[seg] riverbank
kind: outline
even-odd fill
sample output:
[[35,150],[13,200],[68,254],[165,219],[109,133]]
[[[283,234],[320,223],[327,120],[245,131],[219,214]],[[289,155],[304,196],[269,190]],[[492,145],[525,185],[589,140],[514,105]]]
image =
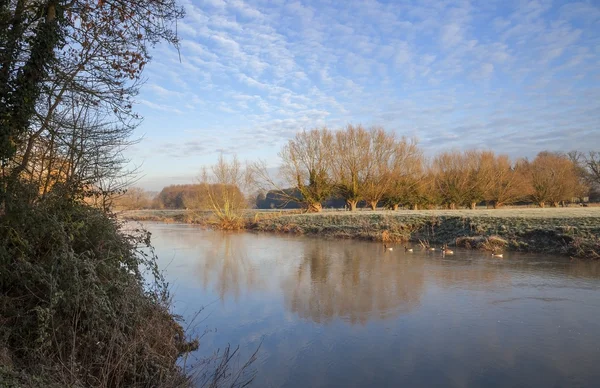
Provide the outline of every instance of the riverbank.
[[[247,229],[252,231],[315,235],[332,238],[347,238],[389,242],[408,242],[438,245],[446,243],[451,246],[461,246],[470,248],[560,254],[581,258],[600,259],[600,207],[583,208],[531,208],[460,210],[389,211],[329,212],[305,214],[290,214],[286,212],[272,212],[250,211],[245,215]],[[121,212],[121,218],[133,220],[206,224],[211,214],[179,210]]]

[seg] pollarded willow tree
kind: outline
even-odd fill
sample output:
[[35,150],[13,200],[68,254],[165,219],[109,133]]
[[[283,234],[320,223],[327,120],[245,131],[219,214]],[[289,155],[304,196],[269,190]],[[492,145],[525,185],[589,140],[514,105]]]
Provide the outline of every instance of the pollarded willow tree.
[[433,160],[431,167],[431,172],[435,178],[435,188],[439,194],[443,203],[451,209],[455,209],[459,205],[470,202],[470,190],[472,183],[472,179],[468,171],[468,164],[464,154],[459,151],[449,151],[438,154]]
[[494,157],[490,171],[492,183],[485,195],[486,202],[496,208],[511,204],[525,198],[529,195],[526,174],[524,167],[523,161],[512,162],[507,155],[499,155]]
[[386,205],[395,210],[400,206],[412,205],[413,208],[418,208],[421,198],[426,178],[426,174],[425,163],[422,151],[419,147],[416,139],[410,139],[402,138],[396,143],[393,155],[393,165],[390,177],[391,182],[389,184],[385,196]]
[[334,155],[332,158],[332,172],[335,183],[336,194],[345,200],[350,211],[355,211],[357,204],[363,197],[363,186],[367,177],[370,142],[370,133],[360,125],[355,126],[348,124],[346,128],[335,133]]
[[333,192],[334,182],[331,175],[331,171],[333,143],[333,134],[326,128],[299,132],[282,150],[279,155],[282,161],[281,174],[284,180],[291,186],[297,188],[301,196],[301,201],[306,207],[309,212],[320,212],[322,208],[322,202],[329,198]]
[[565,155],[559,153],[545,152],[540,152],[532,162],[523,166],[527,172],[529,182],[531,186],[531,199],[542,208],[548,203],[556,207],[563,201],[567,201],[579,196],[586,191],[586,187],[581,181],[575,163]]
[[395,134],[386,132],[383,128],[378,127],[374,127],[369,130],[370,140],[370,144],[367,153],[367,160],[365,178],[363,184],[363,199],[368,203],[372,210],[376,209],[378,203],[382,200],[391,184],[392,174],[394,168],[396,145],[397,147]]

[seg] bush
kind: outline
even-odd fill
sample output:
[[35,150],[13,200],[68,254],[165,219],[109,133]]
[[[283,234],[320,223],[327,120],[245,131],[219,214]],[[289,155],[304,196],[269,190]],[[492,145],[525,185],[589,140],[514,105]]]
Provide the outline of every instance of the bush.
[[5,384],[12,374],[24,371],[30,376],[40,376],[45,385],[132,387],[188,385],[188,381],[177,361],[182,354],[197,347],[197,342],[186,342],[183,329],[169,310],[169,299],[166,284],[159,274],[154,256],[149,246],[149,233],[139,230],[127,234],[115,218],[84,204],[58,197],[50,197],[34,205],[12,210],[0,218],[0,351],[7,367],[0,369],[0,385]]

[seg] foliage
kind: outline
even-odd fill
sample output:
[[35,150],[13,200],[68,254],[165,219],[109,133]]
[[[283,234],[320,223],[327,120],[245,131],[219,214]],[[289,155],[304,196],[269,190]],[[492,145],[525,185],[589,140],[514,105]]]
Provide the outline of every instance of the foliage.
[[64,181],[67,176],[77,179],[77,184],[94,185],[105,192],[114,190],[115,181],[123,164],[121,152],[139,118],[133,111],[133,98],[137,93],[142,70],[149,59],[148,46],[164,41],[177,45],[174,23],[183,16],[183,10],[172,0],[125,0],[117,2],[86,0],[63,1],[47,0],[32,2],[19,0],[0,2],[1,47],[0,58],[0,158],[2,162],[2,178],[0,182],[0,204],[18,179],[34,180],[41,177],[43,190],[47,191],[54,181]]
[[67,199],[55,192],[33,206],[27,206],[0,219],[0,282],[2,286],[0,311],[2,347],[9,349],[16,368],[26,368],[34,374],[47,375],[61,385],[110,386],[179,386],[186,383],[186,377],[176,362],[179,356],[197,346],[195,342],[186,342],[183,330],[170,313],[167,286],[158,271],[155,259],[149,247],[149,234],[139,230],[127,234],[116,219],[84,204]]

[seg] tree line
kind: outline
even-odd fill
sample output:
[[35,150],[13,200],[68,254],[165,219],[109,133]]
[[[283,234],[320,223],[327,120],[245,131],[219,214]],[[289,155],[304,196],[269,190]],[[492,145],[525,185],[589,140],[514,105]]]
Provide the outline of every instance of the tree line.
[[[342,199],[351,212],[362,202],[372,209],[383,206],[393,209],[404,207],[415,209],[442,206],[453,210],[459,207],[475,208],[477,204],[484,203],[495,208],[522,202],[533,203],[541,207],[556,206],[568,201],[581,201],[595,193],[599,184],[599,154],[595,152],[584,154],[577,152],[565,153],[542,151],[531,161],[525,158],[514,159],[490,150],[448,150],[427,159],[415,138],[398,137],[380,127],[366,128],[360,125],[348,125],[343,129],[335,131],[325,128],[301,131],[283,147],[279,154],[281,161],[279,182],[283,181],[285,188],[269,175],[264,162],[253,163],[250,167],[255,177],[270,196],[277,195],[282,201],[300,202],[309,211],[321,211],[324,202],[336,198]],[[290,186],[298,195],[289,195]]]
[[304,208],[318,213],[323,207],[346,208],[353,212],[360,206],[375,209],[379,207],[421,209],[442,207],[450,209],[473,208],[482,203],[493,208],[519,203],[529,203],[542,207],[563,205],[567,202],[584,202],[600,199],[600,152],[583,153],[574,151],[568,153],[541,151],[532,161],[525,158],[511,159],[508,155],[498,154],[491,150],[448,150],[427,158],[415,138],[400,137],[379,127],[366,128],[360,125],[349,125],[336,131],[325,128],[300,131],[284,145],[279,153],[281,163],[278,176],[271,176],[265,162],[248,163],[244,169],[237,159],[228,162],[221,156],[217,164],[203,171],[196,184],[166,186],[153,200],[140,195],[144,192],[137,188],[118,202],[122,208],[211,209],[222,207],[219,198],[230,198],[237,208]]

